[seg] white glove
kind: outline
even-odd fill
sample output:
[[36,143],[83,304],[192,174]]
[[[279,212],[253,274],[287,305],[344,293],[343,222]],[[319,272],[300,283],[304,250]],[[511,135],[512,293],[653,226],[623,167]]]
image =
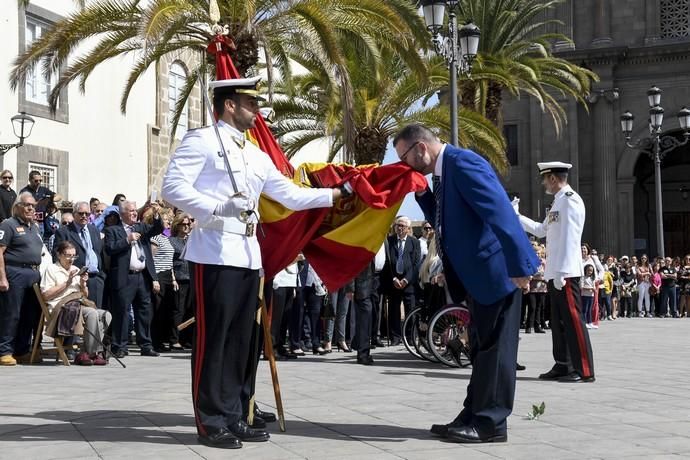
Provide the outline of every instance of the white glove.
[[253,210],[253,202],[249,198],[242,194],[238,193],[229,198],[227,201],[217,204],[214,213],[214,215],[221,217],[234,217],[239,218],[242,211]]
[[560,291],[564,287],[566,282],[564,277],[557,277],[553,279],[553,283],[555,288]]
[[516,215],[520,215],[519,208],[519,204],[520,200],[518,197],[514,197],[512,201],[511,200],[511,204],[516,214]]

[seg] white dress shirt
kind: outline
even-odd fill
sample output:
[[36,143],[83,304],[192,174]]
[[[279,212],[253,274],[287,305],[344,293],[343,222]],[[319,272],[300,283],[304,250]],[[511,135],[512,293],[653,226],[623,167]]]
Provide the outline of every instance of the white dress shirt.
[[585,218],[585,208],[582,198],[567,184],[555,195],[551,209],[543,222],[539,223],[521,215],[519,216],[520,222],[524,230],[540,238],[546,236],[546,261],[544,277],[546,281],[559,278],[581,277],[583,273],[583,266],[581,252],[581,240]]
[[[188,131],[171,159],[162,183],[162,197],[168,202],[190,214],[197,219],[198,224],[188,238],[184,256],[186,260],[198,263],[232,266],[259,270],[263,266],[257,236],[246,236],[221,230],[214,225],[225,218],[213,215],[217,205],[226,201],[235,193],[225,167],[224,159],[217,153],[221,150],[212,126]],[[292,210],[299,210],[333,206],[332,189],[314,189],[300,188],[281,174],[270,160],[269,156],[249,141],[245,142],[242,149],[234,139],[244,139],[242,133],[220,120],[218,126],[238,189],[257,204],[262,193]],[[258,204],[256,211],[258,217]]]

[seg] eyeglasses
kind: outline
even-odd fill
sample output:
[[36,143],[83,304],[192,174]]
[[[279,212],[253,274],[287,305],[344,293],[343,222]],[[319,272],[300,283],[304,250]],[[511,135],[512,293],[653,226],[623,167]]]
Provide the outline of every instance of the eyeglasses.
[[396,227],[403,228],[409,227],[408,226],[404,224],[398,224],[400,223],[396,224]]
[[433,227],[429,226],[426,226],[422,228],[425,230],[432,230]]
[[400,156],[400,161],[404,162],[406,158],[407,155],[416,147],[422,142],[420,141],[418,141],[414,143]]
[[13,180],[13,177],[11,176],[2,176],[2,179],[5,180]]
[[75,254],[60,254],[64,257],[68,259],[76,259],[77,257],[77,255]]
[[81,216],[88,216],[89,214],[89,212],[87,211],[85,212],[77,212],[76,215]]
[[63,221],[62,220],[61,225],[64,226],[69,225],[69,222]]
[[191,226],[191,223],[187,222],[183,222],[177,225],[184,226]]
[[35,208],[36,206],[36,204],[34,203],[18,203],[18,205],[27,208]]

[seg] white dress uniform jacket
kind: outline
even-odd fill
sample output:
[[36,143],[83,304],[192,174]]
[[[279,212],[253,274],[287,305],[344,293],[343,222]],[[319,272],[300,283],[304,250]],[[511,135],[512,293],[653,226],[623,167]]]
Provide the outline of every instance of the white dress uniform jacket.
[[[260,249],[256,235],[248,237],[241,234],[222,230],[224,218],[213,214],[217,205],[228,200],[234,193],[225,165],[223,157],[219,156],[220,147],[213,126],[188,131],[171,159],[162,183],[162,197],[168,202],[190,214],[197,220],[197,225],[188,238],[184,256],[186,260],[198,263],[254,269],[260,269],[262,265]],[[267,154],[250,142],[244,140],[244,134],[220,120],[218,126],[238,189],[256,203],[256,218],[258,219],[258,200],[262,193],[292,210],[299,210],[333,206],[332,189],[312,189],[300,188],[281,174],[274,165]]]
[[546,236],[546,260],[544,277],[546,281],[558,278],[582,277],[583,273],[583,267],[581,253],[581,240],[585,218],[585,207],[581,197],[567,184],[556,194],[551,208],[543,223],[538,223],[520,214],[519,218],[524,230],[540,238]]

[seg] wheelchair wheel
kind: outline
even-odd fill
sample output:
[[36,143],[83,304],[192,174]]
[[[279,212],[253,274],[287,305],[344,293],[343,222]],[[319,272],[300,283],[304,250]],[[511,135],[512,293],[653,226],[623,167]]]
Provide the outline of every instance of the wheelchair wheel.
[[417,350],[414,343],[415,341],[415,336],[418,335],[418,323],[421,316],[421,308],[416,308],[406,317],[403,323],[403,343],[408,352],[419,359],[425,359]]
[[413,330],[413,340],[412,342],[418,354],[423,358],[431,362],[439,362],[437,358],[433,354],[427,342],[428,318],[423,312],[418,315],[415,328]]
[[470,363],[470,357],[468,327],[470,316],[469,312],[465,307],[453,305],[449,305],[438,311],[430,320],[427,338],[431,353],[442,363],[450,367],[467,367]]

